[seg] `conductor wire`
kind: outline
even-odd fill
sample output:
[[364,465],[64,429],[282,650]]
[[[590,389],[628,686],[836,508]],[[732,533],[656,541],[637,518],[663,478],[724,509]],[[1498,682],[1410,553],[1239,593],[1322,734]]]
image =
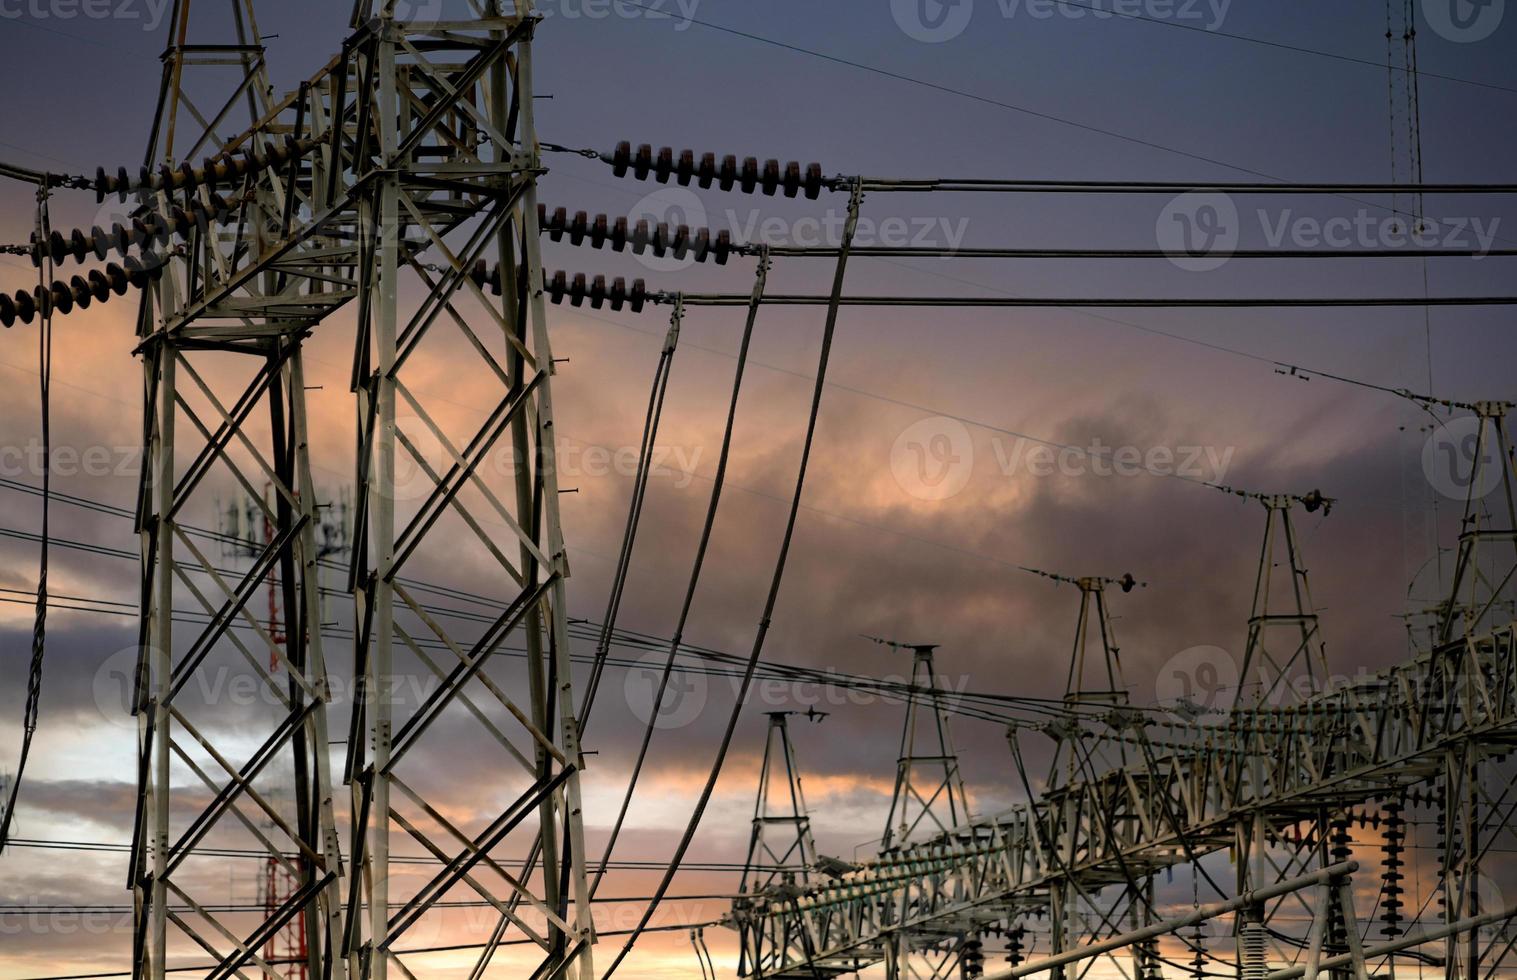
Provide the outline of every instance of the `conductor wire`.
[[778,596],[799,513],[806,474],[814,442],[829,359],[842,297],[842,291],[849,250],[857,227],[862,193],[856,181],[850,197],[847,220],[842,235],[843,246],[838,257],[825,324],[802,452],[786,525],[763,613],[718,751],[689,822],[667,870],[635,929],[602,978],[608,980],[630,952],[657,909],[689,847],[713,792],[745,702],[754,672],[760,658]]
[[[26,700],[23,715],[23,733],[17,768],[0,821],[0,853],[8,840],[25,768],[27,763],[38,720],[45,642],[48,601],[48,564],[50,533],[51,472],[50,397],[52,347],[52,296],[48,286],[53,272],[51,257],[45,257],[39,266],[39,391],[42,443],[42,509],[38,581]],[[39,241],[44,241],[51,230],[48,205],[50,180],[45,177],[38,182],[36,221]]]

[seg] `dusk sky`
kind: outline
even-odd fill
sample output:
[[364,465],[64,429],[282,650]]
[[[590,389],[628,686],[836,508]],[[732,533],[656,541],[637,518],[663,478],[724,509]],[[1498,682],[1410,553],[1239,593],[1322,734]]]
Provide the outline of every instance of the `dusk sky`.
[[[1511,306],[1248,309],[844,308],[795,539],[765,659],[887,678],[909,675],[911,659],[863,636],[939,644],[938,669],[960,691],[1032,697],[1062,696],[1080,592],[1026,571],[1138,578],[1147,587],[1109,596],[1129,696],[1136,705],[1174,702],[1174,670],[1241,662],[1265,510],[1201,484],[1336,498],[1330,514],[1292,511],[1335,675],[1383,667],[1410,654],[1405,614],[1441,597],[1462,501],[1437,461],[1453,415],[1326,375],[1465,401],[1517,398]],[[647,0],[647,5],[551,0],[534,49],[540,138],[570,147],[610,151],[618,141],[821,164],[827,175],[1085,180],[1386,182],[1409,179],[1392,154],[1409,140],[1403,104],[1391,120],[1383,4],[1297,0],[842,0]],[[166,25],[165,0],[0,0],[0,161],[69,175],[140,164],[154,112]],[[120,844],[131,838],[137,731],[116,700],[121,653],[136,643],[137,570],[131,558],[54,545],[49,591],[91,600],[91,611],[52,610],[39,730],[16,814],[20,839]],[[1510,295],[1515,257],[1255,259],[854,258],[847,293],[979,297],[1393,297]],[[670,308],[618,312],[551,306],[560,444],[571,616],[601,620],[632,487],[630,469]],[[759,315],[723,505],[686,640],[741,656],[752,644],[796,475],[824,313],[818,307],[766,307]],[[791,722],[820,851],[849,858],[869,851],[885,827],[904,707],[828,688],[756,686],[691,855],[701,862],[743,862],[769,710],[827,710],[822,723]],[[715,471],[744,311],[691,307],[684,321],[620,626],[661,638],[672,633]],[[1173,228],[1213,213],[1167,195],[867,194],[859,245],[1148,249],[1172,246]],[[1514,183],[1517,11],[1461,30],[1443,0],[1416,2],[1422,174],[1425,183]],[[52,404],[56,490],[118,509],[135,502],[143,371],[133,353],[136,304],[123,301],[57,318]],[[11,906],[131,907],[123,853],[14,847],[0,857],[0,980],[117,970],[131,961],[130,914],[16,915]],[[0,776],[15,771],[37,574],[38,484],[37,326],[17,324],[0,339]],[[792,200],[619,179],[602,162],[552,152],[539,188],[547,207],[683,220],[769,244],[834,244],[848,196]],[[658,735],[618,858],[659,863],[673,851],[733,703],[726,678],[695,678],[696,714]],[[1387,195],[1235,195],[1220,200],[1239,249],[1396,248]],[[354,484],[351,310],[316,327],[305,356],[316,478],[335,497]],[[587,736],[585,831],[599,855],[641,732],[638,671],[611,670]],[[277,95],[327,63],[348,31],[349,3],[259,0],[258,18]],[[687,267],[544,241],[546,268],[644,278],[652,290],[748,293],[753,259]],[[1426,196],[1432,246],[1483,252],[1517,248],[1515,196]],[[1023,799],[1001,723],[953,719],[973,813],[990,813]],[[415,367],[418,390],[466,416],[494,397],[492,385],[437,351]],[[497,813],[487,776],[438,751],[430,787],[464,823]],[[56,500],[51,531],[61,539],[136,554],[130,519]],[[689,941],[678,932],[641,943],[621,977],[697,976]],[[833,274],[829,258],[776,258],[771,293],[825,293]],[[36,214],[32,187],[0,182],[0,244],[26,242]],[[456,589],[496,595],[485,566],[432,560],[407,574]],[[103,212],[88,192],[62,189],[50,201],[54,227],[90,227]],[[206,893],[227,904],[251,900],[255,867],[206,869]],[[351,677],[351,600],[330,598],[334,679]],[[672,895],[734,894],[736,870],[682,873]],[[680,898],[659,914],[660,925],[716,919],[725,901]],[[0,255],[0,289],[30,289],[36,275],[25,256]],[[616,871],[606,895],[646,896],[656,871]],[[707,933],[723,977],[736,970],[732,935]],[[465,16],[463,0],[411,0],[427,16]],[[599,908],[602,929],[625,929],[634,904]],[[437,924],[438,942],[481,926],[458,919]],[[429,975],[451,977],[467,960],[438,959]],[[210,509],[184,519],[214,527]]]

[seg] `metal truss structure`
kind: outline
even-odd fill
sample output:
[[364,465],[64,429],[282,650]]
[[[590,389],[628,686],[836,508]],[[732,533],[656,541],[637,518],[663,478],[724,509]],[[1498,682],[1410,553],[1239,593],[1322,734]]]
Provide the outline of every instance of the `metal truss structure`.
[[[848,192],[848,219],[837,245],[771,249],[702,230],[555,213],[552,240],[705,258],[758,257],[751,295],[660,293],[542,272],[537,181],[544,172],[534,118],[531,2],[472,0],[472,18],[407,22],[395,0],[359,0],[339,53],[287,95],[272,92],[251,0],[175,0],[154,130],[140,176],[96,177],[96,192],[135,198],[114,242],[143,250],[122,272],[0,298],[5,326],[83,294],[143,288],[136,340],[144,369],[144,465],[136,515],[142,557],[141,628],[133,677],[140,789],[130,861],[134,977],[164,980],[185,956],[214,958],[207,976],[416,977],[451,907],[483,907],[485,919],[449,930],[445,951],[470,957],[470,978],[504,970],[536,980],[597,980],[580,783],[584,711],[574,694],[546,302],[674,305],[668,356],[687,305],[748,307],[744,354],[760,304],[826,306],[827,318],[803,461],[808,460],[840,306],[1077,307],[1514,305],[1515,296],[1207,298],[845,296],[842,289],[864,192],[1173,193],[1174,183],[825,179],[819,166],[622,146],[600,157],[620,176],[793,197]],[[1442,968],[1446,980],[1491,980],[1517,941],[1481,931],[1517,918],[1517,906],[1489,907],[1484,875],[1517,810],[1498,767],[1517,743],[1517,627],[1509,616],[1517,571],[1517,472],[1503,403],[1442,403],[1478,420],[1454,577],[1428,652],[1368,677],[1333,683],[1291,512],[1329,507],[1326,497],[1251,494],[1267,515],[1236,705],[1221,719],[1129,703],[1104,591],[1134,579],[1073,578],[1081,597],[1064,703],[1036,733],[1056,740],[1048,778],[1033,786],[1014,727],[1008,737],[1027,802],[995,815],[972,816],[931,646],[876,641],[914,657],[891,804],[877,855],[859,866],[817,855],[783,712],[772,712],[747,867],[727,924],[738,932],[743,976],[822,979],[881,966],[890,979],[984,976],[986,944],[1003,939],[1009,967],[990,975],[1080,980],[1101,960],[1130,980],[1161,980],[1178,949],[1197,978],[1369,980],[1371,961],[1401,956]],[[356,493],[346,590],[353,597],[352,712],[334,734],[331,656],[322,638],[322,500],[313,478],[304,349],[314,332],[352,331]],[[254,851],[295,886],[236,922],[205,898],[224,853]],[[247,495],[266,531],[242,572],[217,567],[202,523],[225,492]],[[1439,926],[1405,931],[1403,853],[1420,826],[1436,828],[1437,882],[1411,921],[1439,902]],[[413,575],[435,567],[482,568],[483,618],[429,606]],[[771,254],[836,260],[827,296],[765,293]],[[1356,897],[1366,807],[1383,833],[1378,943]],[[463,759],[482,773],[483,816],[460,817],[440,796],[432,762]],[[251,672],[274,711],[233,718],[209,696],[229,667]],[[693,837],[728,748],[725,740],[674,862],[611,972],[641,936]],[[1233,193],[1418,193],[1425,186],[1244,184]],[[751,681],[780,588],[802,489],[800,480],[744,686]],[[487,391],[484,406],[461,406],[432,386],[437,363]],[[977,257],[1162,257],[1148,251],[978,249]],[[1179,872],[1192,887],[1188,912],[1161,896],[1160,875]],[[274,962],[271,939],[294,933],[304,962]],[[283,631],[261,621],[257,598],[275,588]],[[1512,193],[1505,185],[1444,185],[1440,193]],[[717,975],[699,927],[692,932],[703,975]],[[1479,490],[1490,467],[1499,469],[1498,497]],[[857,255],[950,253],[870,247]],[[272,787],[293,786],[290,803],[276,805]]]
[[749,847],[739,891],[743,893],[764,891],[779,881],[789,884],[807,882],[817,867],[817,855],[794,748],[789,733],[787,718],[796,712],[773,711],[766,714],[769,720]]
[[887,852],[923,837],[946,833],[969,819],[968,798],[952,737],[950,720],[944,702],[946,695],[939,683],[935,665],[935,645],[898,643],[876,640],[894,649],[910,650],[913,660],[910,688],[922,694],[907,701],[892,798],[881,840],[881,850]]
[[[294,921],[305,931],[312,977],[416,975],[402,963],[409,939],[459,891],[488,904],[498,919],[477,944],[482,971],[511,932],[538,949],[537,976],[593,977],[578,778],[582,765],[568,656],[565,552],[559,528],[548,339],[538,247],[530,11],[489,7],[470,20],[411,24],[361,3],[340,54],[284,99],[271,97],[250,2],[194,6],[229,20],[230,42],[208,45],[187,0],[177,3],[150,163],[140,180],[138,213],[215,212],[219,192],[236,191],[231,220],[193,227],[144,301],[139,342],[146,370],[147,458],[139,518],[144,562],[142,650],[137,686],[142,792],[131,878],[136,891],[136,975],[161,979],[175,955],[190,950],[216,957],[215,977],[278,971],[259,954],[267,939]],[[329,753],[327,653],[316,625],[318,497],[312,479],[301,347],[312,332],[348,306],[357,325],[352,377],[360,429],[354,552],[349,584],[355,599],[357,700],[341,779],[352,787],[351,840],[344,860]],[[251,929],[232,929],[194,896],[213,848],[248,839],[284,865],[301,887]],[[222,575],[184,525],[216,488],[254,490],[272,485],[271,540],[240,579]],[[406,568],[479,557],[505,588],[497,619],[470,634],[430,613],[402,581]],[[261,677],[282,716],[251,745],[219,745],[190,699],[203,677],[240,658]],[[500,810],[482,831],[467,832],[427,797],[426,752],[468,752],[499,774]],[[468,357],[497,390],[493,407],[470,418],[438,411],[414,376],[425,355]],[[280,583],[287,628],[281,640],[261,627],[252,600],[271,577]],[[259,789],[264,777],[282,768],[294,775],[296,814],[286,820]],[[392,837],[415,840],[438,864],[420,878],[392,865]],[[206,629],[178,633],[170,609],[187,594],[212,617]],[[201,78],[210,67],[239,79],[209,112]],[[496,655],[507,640],[527,647],[523,676],[506,676]],[[416,704],[393,696],[408,676],[427,680]],[[237,621],[249,624],[261,641],[254,650],[229,629]],[[502,450],[515,457],[510,468],[481,465]],[[262,666],[272,657],[283,669],[284,685]],[[494,263],[492,291],[477,265]],[[230,124],[245,105],[245,127]]]
[[1507,750],[1517,738],[1517,640],[1511,627],[1476,639],[1459,641],[1363,682],[1317,696],[1299,707],[1239,709],[1224,725],[1198,733],[1196,744],[1165,750],[1165,739],[1180,736],[1179,725],[1157,734],[1144,724],[1122,734],[1144,756],[1141,764],[1054,788],[1035,801],[875,860],[852,874],[779,902],[757,898],[734,916],[782,920],[793,940],[777,975],[804,975],[807,963],[865,958],[891,933],[923,930],[961,933],[1036,914],[1067,922],[1071,910],[1058,908],[1060,893],[1072,892],[1102,910],[1099,919],[1123,920],[1120,909],[1142,898],[1120,902],[1117,915],[1100,903],[1103,890],[1116,886],[1123,892],[1157,872],[1232,847],[1237,857],[1239,895],[1282,866],[1323,861],[1328,849],[1330,820],[1351,805],[1397,794],[1432,779],[1474,784],[1469,768],[1480,758]]
[[[754,893],[795,892],[817,877],[818,858],[794,749],[788,730],[787,718],[796,712],[774,711],[766,713],[769,720],[748,851],[739,888],[739,895]],[[766,974],[772,972],[774,964],[739,962],[739,974]],[[753,948],[774,949],[774,943],[751,943]],[[746,951],[751,945],[745,942],[741,951]]]
[[[1482,908],[1483,863],[1511,843],[1514,806],[1499,766],[1517,743],[1517,623],[1488,628],[1496,595],[1509,593],[1516,562],[1479,565],[1480,543],[1510,542],[1514,472],[1499,408],[1481,403],[1479,443],[1495,451],[1475,452],[1455,586],[1444,612],[1443,642],[1432,651],[1366,678],[1329,685],[1318,626],[1288,511],[1295,500],[1316,511],[1326,498],[1258,495],[1268,519],[1245,656],[1266,663],[1274,683],[1298,676],[1297,693],[1241,698],[1222,723],[1202,725],[1188,712],[1169,718],[1118,710],[1102,718],[1103,730],[1064,733],[1084,759],[1080,778],[1055,779],[1028,803],[882,855],[839,879],[781,896],[755,896],[733,909],[732,922],[745,939],[780,940],[784,947],[743,949],[773,977],[829,975],[883,962],[888,977],[981,975],[980,935],[1007,936],[1010,968],[992,977],[1082,976],[1100,957],[1134,980],[1163,976],[1162,939],[1194,955],[1192,973],[1204,976],[1210,961],[1249,980],[1281,980],[1322,974],[1366,980],[1368,960],[1412,956],[1462,980],[1494,976],[1515,945],[1506,927],[1517,907]],[[1385,823],[1380,911],[1384,941],[1371,944],[1354,907],[1351,820],[1356,808],[1378,805]],[[1408,934],[1401,926],[1408,809],[1415,806],[1436,829],[1437,880],[1413,920],[1435,900],[1442,906],[1442,925]],[[1180,870],[1191,878],[1196,907],[1186,916],[1164,915],[1155,895],[1156,874]],[[1222,957],[1206,948],[1204,922],[1231,914],[1234,955]],[[1024,963],[1022,938],[1032,920],[1047,922],[1048,954]],[[1482,467],[1500,467],[1499,514],[1477,500]],[[1266,652],[1264,633],[1282,625],[1296,640],[1284,658]],[[1291,576],[1285,610],[1270,600],[1272,575]],[[1217,875],[1207,857],[1230,853],[1233,874]],[[926,952],[921,970],[894,953],[915,948]],[[1018,768],[1030,788],[1014,731],[1009,733]],[[1079,660],[1090,594],[1082,593]],[[1083,746],[1121,748],[1128,762]],[[1222,901],[1200,904],[1202,883]]]

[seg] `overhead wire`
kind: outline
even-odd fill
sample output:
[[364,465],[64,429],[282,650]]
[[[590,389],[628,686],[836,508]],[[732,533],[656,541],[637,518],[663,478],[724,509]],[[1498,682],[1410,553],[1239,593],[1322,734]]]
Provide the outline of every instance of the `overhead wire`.
[[625,521],[621,546],[609,591],[606,610],[602,619],[601,635],[595,650],[595,662],[592,667],[578,717],[580,732],[584,732],[597,692],[619,613],[643,510],[664,403],[679,335],[682,310],[677,304],[672,314],[670,327],[657,362],[644,423],[628,514]]
[[[41,480],[41,525],[37,583],[26,697],[22,721],[23,731],[15,774],[9,785],[8,798],[0,815],[0,854],[5,850],[39,719],[48,608],[48,569],[52,489],[50,391],[52,367],[52,303],[44,300],[40,311],[39,350],[39,401],[42,447]],[[49,211],[49,182],[45,178],[37,187],[36,227],[39,240],[45,241],[51,230]],[[39,262],[39,294],[51,277],[52,263],[50,255]]]
[[[760,675],[765,679],[875,694],[887,700],[903,703],[920,703],[927,691],[912,684],[842,672],[763,661]],[[1016,721],[1018,716],[1004,713],[1007,707],[1032,715],[1081,716],[1061,700],[958,691],[946,709],[963,716],[996,723]],[[697,662],[676,665],[673,672],[714,677],[736,677],[739,657],[709,648],[682,643],[679,654],[695,658]],[[135,603],[84,596],[53,595],[51,608],[135,618],[139,611]],[[618,628],[613,637],[614,646],[650,651],[667,649],[667,640]],[[132,561],[140,558],[135,552],[55,537],[53,546]],[[421,608],[427,613],[483,623],[490,621],[490,616],[422,603]],[[570,637],[592,640],[599,636],[600,626],[588,620],[577,619],[570,622]],[[31,592],[0,588],[0,603],[15,604],[31,603]],[[209,621],[209,615],[199,610],[175,609],[176,622],[203,624]],[[0,526],[0,536],[36,542],[35,533]],[[607,658],[607,665],[631,669],[645,668],[644,661]],[[335,638],[351,637],[351,629],[328,623],[322,633]],[[442,642],[416,639],[417,644],[427,649],[448,650]],[[524,648],[502,647],[500,652],[516,656],[524,655]],[[570,654],[575,663],[593,663],[592,657],[582,654]],[[322,595],[339,597],[347,594],[323,586]],[[488,604],[495,602],[486,596],[467,600]],[[215,569],[220,574],[236,574],[230,569]],[[428,589],[424,582],[412,585],[419,590]],[[241,624],[233,624],[237,629],[252,628]]]
[[644,723],[638,750],[592,886],[592,893],[599,887],[621,832],[645,762],[658,716],[680,648],[709,546],[725,482],[739,401],[760,300],[766,284],[769,265],[767,256],[761,254],[758,260],[753,288],[738,352],[716,471],[694,558],[674,630],[657,682],[653,686],[648,719]]
[[[1341,53],[1276,41],[1223,30],[1218,27],[1205,27],[1187,23],[1177,18],[1161,19],[1127,11],[1119,11],[1113,6],[1104,8],[1094,4],[1081,3],[1076,0],[1052,0],[1060,6],[1073,9],[1083,9],[1111,16],[1157,26],[1189,31],[1202,36],[1221,38],[1378,69],[1388,69],[1392,72],[1408,70],[1392,65],[1389,56],[1385,64]],[[1517,89],[1497,84],[1464,77],[1438,73],[1422,72],[1425,77],[1515,94]]]
[[[831,291],[832,302],[828,307],[822,334],[816,374],[791,503],[763,610],[740,685],[711,768],[669,867],[630,937],[602,976],[602,980],[608,980],[630,953],[669,888],[679,863],[684,858],[699,826],[718,779],[746,700],[746,696],[761,655],[777,602],[799,514],[802,495],[819,419],[827,371],[836,329],[848,256],[847,250],[856,232],[862,195],[856,183],[852,192],[842,238],[844,247],[837,258]],[[761,298],[755,289],[755,308]]]

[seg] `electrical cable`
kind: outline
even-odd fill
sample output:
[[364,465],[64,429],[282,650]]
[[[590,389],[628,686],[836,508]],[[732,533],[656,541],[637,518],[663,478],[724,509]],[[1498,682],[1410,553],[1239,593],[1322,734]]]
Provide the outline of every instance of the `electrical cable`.
[[760,658],[780,589],[795,529],[825,388],[825,378],[838,317],[848,256],[847,251],[856,231],[862,195],[856,185],[850,199],[847,220],[842,234],[843,250],[838,256],[822,338],[807,424],[791,504],[763,611],[741,683],[711,770],[669,867],[634,932],[601,979],[608,980],[631,951],[667,891],[680,862],[685,856],[713,792],[745,702],[754,671]]
[[[1118,308],[1279,308],[1512,306],[1517,304],[1517,296],[1345,297],[1168,297],[1031,297],[907,296],[854,295],[840,298],[839,303],[848,306],[901,307]],[[687,306],[737,306],[746,304],[746,298],[740,294],[687,294],[681,294]],[[783,306],[827,306],[828,296],[812,294],[777,294],[765,298],[767,303]],[[655,303],[673,302],[673,293],[656,293],[648,297]]]
[[[51,496],[51,427],[50,394],[52,358],[52,303],[45,300],[40,311],[39,350],[39,399],[42,445],[40,554],[26,700],[23,712],[23,733],[15,775],[9,787],[8,799],[0,816],[0,854],[5,849],[38,722],[46,638]],[[44,180],[38,184],[36,222],[38,240],[45,240],[51,229],[48,203],[50,182]],[[44,286],[53,271],[50,257],[39,263],[39,280]]]
[[579,731],[583,735],[597,693],[619,612],[642,514],[663,407],[678,341],[682,316],[682,306],[676,305],[671,316],[671,324],[658,360],[648,403],[631,497],[620,549],[602,622],[601,635],[595,650],[595,661],[590,673],[578,717]]
[[769,268],[767,256],[760,255],[733,377],[732,388],[715,475],[691,571],[672,638],[657,682],[652,691],[649,716],[644,725],[637,754],[590,893],[599,887],[618,840],[641,773],[687,623],[713,531],[728,466],[737,410],[755,323]]
[[[772,38],[688,16],[681,16],[685,22],[706,29],[738,37],[934,91],[1129,143],[1273,180],[1277,179],[1272,175],[1220,159],[1184,150],[1157,142],[1073,120],[951,86],[785,42]],[[618,0],[628,6],[658,13],[657,8],[634,0]]]
[[[1223,38],[1280,50],[1304,54],[1377,69],[1388,68],[1391,72],[1407,70],[1391,65],[1389,57],[1385,64],[1336,52],[1305,47],[1187,23],[1177,18],[1163,19],[1117,10],[1113,7],[1104,8],[1097,5],[1080,3],[1075,0],[1052,0],[1057,4],[1067,8],[1088,10],[1098,13],[1153,25],[1189,31],[1202,36]],[[1516,94],[1517,89],[1492,83],[1452,75],[1422,72],[1423,76],[1456,83]]]

